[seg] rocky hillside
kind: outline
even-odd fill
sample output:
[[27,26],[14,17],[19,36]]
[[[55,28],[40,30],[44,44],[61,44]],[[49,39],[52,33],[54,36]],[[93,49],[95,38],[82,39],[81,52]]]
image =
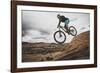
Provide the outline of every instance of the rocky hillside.
[[[73,38],[69,45],[65,45],[64,48],[66,52],[62,54],[65,56],[60,59],[72,59],[70,60],[75,59],[89,59],[89,31],[85,32],[84,32],[80,34]],[[65,54],[67,55],[64,55]]]
[[70,43],[59,44],[53,43],[46,43],[40,42],[42,43],[23,43],[22,46],[23,46],[22,49],[22,60],[23,62],[27,62],[42,61],[47,61],[62,60],[75,60],[80,59],[78,60],[83,59],[89,59],[89,34],[90,32],[88,31],[86,32],[84,32],[74,37]]

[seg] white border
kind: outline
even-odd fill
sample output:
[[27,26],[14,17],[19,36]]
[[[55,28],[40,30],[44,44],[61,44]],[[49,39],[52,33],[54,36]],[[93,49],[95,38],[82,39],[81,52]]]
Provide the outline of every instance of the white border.
[[[28,6],[18,5],[17,8],[17,68],[24,68],[37,67],[41,67],[54,66],[69,65],[75,65],[90,64],[94,64],[94,10],[90,9],[83,9],[69,8],[61,8],[47,7],[32,6]],[[22,57],[22,47],[21,49],[22,45],[21,36],[22,32],[20,31],[22,31],[21,16],[21,10],[41,10],[45,11],[43,10],[48,11],[53,11],[57,10],[55,11],[70,12],[79,12],[86,13],[90,13],[90,25],[91,23],[90,28],[90,40],[91,38],[90,42],[90,46],[91,44],[90,49],[90,59],[88,60],[70,60],[66,61],[68,60],[64,61],[56,61],[42,62],[28,62],[22,63],[22,59],[21,61]]]

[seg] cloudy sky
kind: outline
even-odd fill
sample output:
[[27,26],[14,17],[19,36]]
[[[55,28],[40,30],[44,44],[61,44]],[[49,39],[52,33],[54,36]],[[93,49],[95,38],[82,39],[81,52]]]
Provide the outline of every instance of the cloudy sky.
[[[84,32],[84,31],[88,31],[89,30],[90,20],[90,14],[86,13],[78,13],[72,12],[74,13],[70,12],[53,12],[39,11],[25,10],[20,11],[22,12],[22,33],[23,33],[22,37],[22,41],[25,42],[35,43],[36,42],[44,42],[53,43],[55,42],[53,36],[54,32],[58,30],[57,27],[59,21],[57,17],[57,14],[59,14],[63,15],[68,18],[70,19],[70,21],[69,26],[73,26],[77,29],[78,33],[78,34]],[[66,33],[67,38],[66,41],[67,43],[71,41],[73,37],[74,36],[68,35]],[[61,25],[63,26],[64,24],[62,23]]]

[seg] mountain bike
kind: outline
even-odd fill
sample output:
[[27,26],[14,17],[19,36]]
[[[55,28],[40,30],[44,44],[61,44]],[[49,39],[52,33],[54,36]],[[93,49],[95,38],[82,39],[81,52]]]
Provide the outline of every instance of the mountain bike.
[[59,26],[58,29],[60,30],[57,30],[54,34],[54,39],[57,43],[61,44],[65,42],[66,41],[66,37],[65,33],[67,33],[69,35],[76,36],[77,35],[77,31],[75,27],[73,26],[68,27],[68,29],[64,28],[63,26]]

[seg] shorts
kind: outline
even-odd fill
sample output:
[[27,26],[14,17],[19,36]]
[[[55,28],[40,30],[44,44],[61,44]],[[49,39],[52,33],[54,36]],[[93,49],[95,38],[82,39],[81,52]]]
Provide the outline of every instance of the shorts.
[[67,26],[69,23],[69,19],[67,20],[65,20],[65,25]]

